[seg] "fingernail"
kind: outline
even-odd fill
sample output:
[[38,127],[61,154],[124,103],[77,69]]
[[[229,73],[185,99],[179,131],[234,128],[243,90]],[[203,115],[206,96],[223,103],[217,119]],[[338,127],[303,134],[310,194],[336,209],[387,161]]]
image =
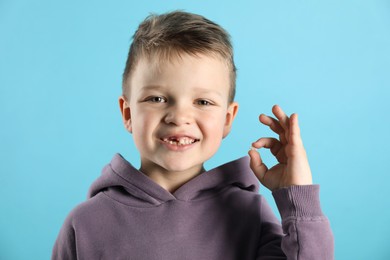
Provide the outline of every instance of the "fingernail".
[[253,147],[252,145],[249,150],[250,152],[252,150],[257,151],[257,148]]

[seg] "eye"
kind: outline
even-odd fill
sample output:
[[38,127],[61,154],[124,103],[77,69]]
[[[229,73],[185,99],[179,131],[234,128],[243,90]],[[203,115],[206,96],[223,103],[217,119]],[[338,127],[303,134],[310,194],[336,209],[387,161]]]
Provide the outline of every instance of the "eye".
[[154,103],[165,103],[166,101],[167,100],[163,97],[159,96],[150,96],[152,97],[148,97],[146,100],[146,101]]
[[197,99],[196,103],[201,106],[209,106],[213,104],[210,102],[210,101],[202,99],[198,100]]

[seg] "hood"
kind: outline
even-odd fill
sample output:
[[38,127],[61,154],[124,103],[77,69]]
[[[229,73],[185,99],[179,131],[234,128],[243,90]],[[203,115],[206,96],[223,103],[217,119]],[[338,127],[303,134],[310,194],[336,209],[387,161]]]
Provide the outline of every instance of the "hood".
[[221,190],[230,187],[237,187],[241,189],[257,193],[259,189],[259,183],[249,166],[249,157],[247,156],[238,159],[227,163],[202,173],[183,185],[172,194],[160,186],[144,174],[135,168],[119,154],[116,154],[108,165],[103,168],[101,176],[92,184],[88,193],[88,198],[92,198],[101,192],[104,192],[110,197],[127,205],[143,207],[152,206],[157,206],[168,201],[173,200],[191,201],[202,199],[213,196]]

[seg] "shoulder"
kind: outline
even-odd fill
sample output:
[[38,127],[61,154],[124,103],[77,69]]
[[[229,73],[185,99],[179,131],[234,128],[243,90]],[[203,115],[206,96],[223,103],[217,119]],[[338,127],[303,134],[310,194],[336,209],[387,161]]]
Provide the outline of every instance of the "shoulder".
[[89,222],[97,216],[101,214],[101,212],[105,212],[110,206],[107,199],[105,194],[102,192],[95,196],[86,200],[86,201],[82,202],[73,208],[68,215],[65,221],[65,225],[69,225],[70,226],[75,227],[79,225],[82,225]]

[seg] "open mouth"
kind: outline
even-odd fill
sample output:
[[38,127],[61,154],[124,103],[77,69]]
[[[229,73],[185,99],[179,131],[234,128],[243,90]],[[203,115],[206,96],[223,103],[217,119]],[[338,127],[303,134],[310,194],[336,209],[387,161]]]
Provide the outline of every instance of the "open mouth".
[[168,138],[163,138],[162,141],[173,145],[183,146],[185,145],[189,145],[199,141],[199,139],[195,139],[188,137],[170,137]]

